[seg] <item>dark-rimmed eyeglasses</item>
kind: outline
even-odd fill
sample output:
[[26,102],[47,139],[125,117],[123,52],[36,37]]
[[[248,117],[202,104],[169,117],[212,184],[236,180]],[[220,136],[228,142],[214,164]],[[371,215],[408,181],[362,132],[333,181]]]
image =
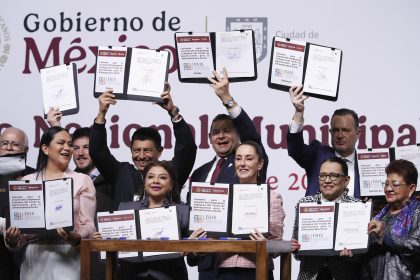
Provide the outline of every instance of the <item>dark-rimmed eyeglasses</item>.
[[317,176],[319,176],[319,180],[321,181],[325,181],[327,178],[328,177],[331,181],[335,181],[339,178],[343,176],[344,177],[345,175],[337,173],[331,173],[327,174],[323,173],[321,173]]

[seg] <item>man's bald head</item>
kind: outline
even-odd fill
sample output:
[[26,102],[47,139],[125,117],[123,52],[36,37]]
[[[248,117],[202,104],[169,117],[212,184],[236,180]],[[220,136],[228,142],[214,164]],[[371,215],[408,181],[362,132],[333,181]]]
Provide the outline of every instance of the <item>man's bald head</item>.
[[0,136],[0,156],[8,154],[12,154],[26,152],[28,151],[28,138],[25,132],[18,128],[14,127],[10,127],[3,130]]

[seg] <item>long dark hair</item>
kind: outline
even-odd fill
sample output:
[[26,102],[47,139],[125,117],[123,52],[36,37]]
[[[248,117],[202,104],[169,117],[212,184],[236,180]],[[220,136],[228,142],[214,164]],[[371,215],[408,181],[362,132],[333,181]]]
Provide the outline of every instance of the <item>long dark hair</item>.
[[42,148],[43,145],[49,146],[50,142],[54,139],[55,135],[60,132],[65,131],[69,133],[66,129],[58,126],[52,126],[45,131],[41,138],[40,143],[38,156],[36,168],[37,172],[37,178],[39,174],[47,165],[48,160],[48,156],[43,152]]
[[155,161],[150,163],[145,167],[145,168],[143,172],[145,180],[146,180],[147,173],[149,172],[152,167],[161,167],[165,169],[167,171],[172,182],[172,188],[171,192],[166,195],[169,201],[178,203],[180,202],[178,198],[180,197],[178,182],[176,173],[172,165],[169,161]]

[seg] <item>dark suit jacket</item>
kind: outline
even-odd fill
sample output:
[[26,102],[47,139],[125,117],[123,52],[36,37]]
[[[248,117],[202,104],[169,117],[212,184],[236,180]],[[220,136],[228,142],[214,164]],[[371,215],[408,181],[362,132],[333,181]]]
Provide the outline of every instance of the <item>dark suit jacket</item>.
[[[142,279],[181,280],[188,280],[188,272],[183,257],[165,258],[165,256],[161,256],[161,259],[150,261],[140,262],[124,260],[120,260],[120,271],[119,275],[121,275],[123,280],[126,279]],[[176,204],[179,224],[182,237],[188,237],[189,209],[188,205],[180,204]],[[140,201],[124,202],[120,203],[118,210],[131,210],[129,209],[139,210],[148,208],[148,199],[146,198]],[[166,200],[162,206],[164,207],[173,205],[175,205]]]
[[[260,135],[257,132],[252,121],[242,107],[240,115],[233,120],[234,124],[239,134],[241,142],[251,140],[257,143],[262,147],[264,163],[262,170],[260,171],[262,182],[266,182],[266,176],[268,164],[268,157],[262,144]],[[213,279],[212,275],[202,277],[201,273],[208,270],[211,275],[211,271],[216,267],[216,258],[214,254],[207,254],[196,258],[190,257],[187,259],[190,266],[194,266],[198,264],[198,270],[200,273],[200,279]],[[235,154],[233,153],[227,157],[217,178],[216,182],[221,183],[230,183],[232,184],[239,183],[238,177],[235,176],[235,169],[234,164],[235,158]],[[206,179],[216,159],[216,157],[195,170],[191,176],[191,182],[205,182]]]
[[[11,253],[13,252],[8,251],[4,244],[3,236],[1,236],[0,241],[0,280],[19,279],[20,256],[21,252]],[[8,180],[16,180],[16,177],[24,176],[36,172],[34,168],[27,166],[23,172],[18,174],[14,176],[6,176],[0,175],[0,217],[6,218],[10,223],[9,201]]]
[[[318,175],[322,162],[327,159],[335,156],[335,151],[332,147],[321,144],[318,140],[314,140],[308,145],[304,144],[303,132],[295,133],[290,133],[290,130],[287,135],[288,153],[301,167],[305,169],[307,177],[307,188],[305,196],[311,196],[316,194],[319,190],[319,184]],[[354,184],[354,197],[360,198],[360,193],[359,174],[357,166],[357,155],[356,157],[354,175],[355,173]]]
[[[125,202],[132,201],[135,193],[143,194],[144,183],[141,172],[134,167],[131,163],[118,161],[111,153],[107,145],[107,135],[105,127],[105,123],[101,124],[94,123],[91,127],[90,133],[90,137],[89,153],[101,175],[105,177],[108,182],[112,185],[114,194],[114,209],[117,209],[120,202]],[[176,141],[175,142],[174,156],[172,160],[172,164],[177,174],[179,186],[174,186],[174,193],[173,197],[174,201],[180,201],[180,190],[182,186],[186,181],[194,165],[197,147],[193,136],[191,130],[183,118],[181,121],[173,124],[174,133]]]

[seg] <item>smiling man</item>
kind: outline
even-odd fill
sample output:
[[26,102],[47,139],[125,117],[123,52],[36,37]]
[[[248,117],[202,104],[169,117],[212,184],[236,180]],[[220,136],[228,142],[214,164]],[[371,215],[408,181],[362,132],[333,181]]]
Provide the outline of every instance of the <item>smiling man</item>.
[[295,109],[292,121],[290,125],[287,137],[288,147],[288,154],[306,171],[308,183],[306,195],[313,195],[317,193],[319,189],[318,175],[321,164],[324,160],[333,156],[344,158],[348,167],[350,177],[350,181],[348,185],[349,195],[360,198],[360,190],[359,177],[357,165],[356,149],[355,148],[360,132],[358,116],[353,110],[343,108],[335,111],[332,116],[330,126],[331,141],[332,147],[321,144],[318,140],[314,140],[308,145],[304,143],[303,135],[304,115],[304,101],[309,97],[303,95],[302,86],[297,87],[293,87],[289,90],[291,101]]
[[[140,128],[135,131],[131,139],[131,149],[132,164],[128,162],[120,162],[112,155],[107,145],[107,136],[105,126],[105,118],[110,105],[116,105],[115,95],[110,91],[106,91],[98,98],[99,104],[99,108],[98,113],[90,132],[90,138],[89,153],[99,171],[113,187],[114,197],[114,210],[118,209],[119,202],[124,202],[133,201],[136,195],[142,196],[144,192],[143,171],[147,164],[158,160],[162,154],[163,148],[161,144],[161,137],[158,131],[153,128]],[[176,203],[180,201],[180,189],[187,179],[194,165],[197,147],[191,130],[186,122],[179,113],[179,109],[173,104],[169,84],[167,84],[168,90],[162,93],[161,97],[163,101],[159,105],[169,113],[172,122],[175,138],[174,156],[171,162],[177,174],[179,185],[174,187],[174,194],[173,199]]]
[[[235,152],[240,142],[250,140],[256,142],[262,147],[261,138],[257,132],[252,121],[245,111],[240,107],[230,94],[228,76],[226,69],[224,69],[225,76],[221,77],[215,70],[213,73],[216,78],[209,78],[212,87],[224,106],[227,110],[229,115],[222,114],[217,115],[213,120],[210,128],[209,139],[213,149],[216,154],[214,158],[195,170],[191,176],[191,182],[230,183],[239,183],[238,177],[235,174]],[[218,279],[219,272],[216,266],[216,258],[214,254],[201,255],[197,258],[189,257],[188,262],[190,266],[198,265],[199,277],[200,280]],[[262,182],[265,182],[268,163],[268,157],[263,148],[263,157],[264,163],[260,173]]]

